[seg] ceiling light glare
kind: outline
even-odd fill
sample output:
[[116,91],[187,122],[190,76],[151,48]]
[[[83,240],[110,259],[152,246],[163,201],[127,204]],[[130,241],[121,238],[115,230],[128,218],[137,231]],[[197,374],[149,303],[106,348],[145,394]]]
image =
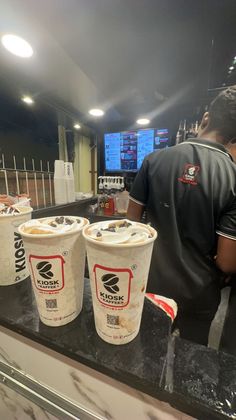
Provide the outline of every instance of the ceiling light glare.
[[34,104],[34,101],[31,97],[27,96],[23,96],[22,99],[22,101],[28,105],[30,105]]
[[229,70],[233,71],[231,70],[234,70],[234,66],[230,66],[229,69]]
[[100,109],[96,109],[98,108],[89,110],[89,114],[96,117],[100,117],[104,115],[104,111]]
[[31,46],[27,41],[20,37],[16,35],[11,34],[7,34],[2,36],[1,40],[2,44],[8,51],[17,56],[24,58],[28,58],[32,56],[33,54],[33,50]]
[[75,125],[74,123],[74,128],[77,130],[81,128],[81,127],[77,122]]
[[150,123],[150,120],[146,118],[141,118],[136,121],[138,123],[136,124],[142,125],[146,125]]

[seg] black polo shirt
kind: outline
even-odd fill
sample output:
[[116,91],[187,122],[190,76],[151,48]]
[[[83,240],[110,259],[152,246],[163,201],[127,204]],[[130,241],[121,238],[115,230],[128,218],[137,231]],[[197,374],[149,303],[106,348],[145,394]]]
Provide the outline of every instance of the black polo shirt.
[[217,143],[201,139],[188,139],[187,141],[174,147],[155,152],[146,157],[139,172],[136,177],[130,195],[132,200],[146,207],[148,220],[158,231],[158,238],[154,246],[153,254],[148,284],[148,291],[171,297],[179,303],[192,300],[199,296],[212,285],[220,290],[222,274],[216,267],[214,260],[217,242],[217,234],[236,240],[236,166],[231,157],[223,146]]

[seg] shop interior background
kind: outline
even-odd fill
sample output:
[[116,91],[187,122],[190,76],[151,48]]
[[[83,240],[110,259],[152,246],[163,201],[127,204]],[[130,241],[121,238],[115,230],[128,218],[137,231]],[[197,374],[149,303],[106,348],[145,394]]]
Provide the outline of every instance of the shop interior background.
[[[186,120],[188,124],[199,121],[210,100],[224,87],[236,83],[236,39],[234,15],[235,0],[178,1],[164,0],[129,0],[125,2],[105,0],[71,0],[67,2],[56,0],[35,2],[30,0],[1,0],[0,34],[9,33],[19,34],[33,45],[34,55],[29,59],[22,59],[10,54],[0,45],[1,72],[0,76],[0,168],[12,168],[12,189],[14,189],[15,169],[32,171],[32,185],[34,185],[33,173],[35,169],[37,182],[41,183],[42,173],[47,180],[49,171],[53,176],[54,160],[66,151],[67,159],[74,163],[76,191],[97,193],[97,176],[105,175],[103,133],[137,129],[136,119],[144,115],[149,117],[151,127],[169,129],[169,145],[174,145],[180,120]],[[88,110],[94,107],[102,108],[106,114],[101,118],[90,117]],[[19,171],[19,188],[25,191],[24,174]],[[22,101],[24,94],[32,97],[35,103],[31,106]],[[0,183],[0,192],[4,193],[4,174],[1,170]],[[39,207],[44,204],[39,196]],[[81,129],[73,128],[78,123]],[[46,205],[50,205],[49,194]]]

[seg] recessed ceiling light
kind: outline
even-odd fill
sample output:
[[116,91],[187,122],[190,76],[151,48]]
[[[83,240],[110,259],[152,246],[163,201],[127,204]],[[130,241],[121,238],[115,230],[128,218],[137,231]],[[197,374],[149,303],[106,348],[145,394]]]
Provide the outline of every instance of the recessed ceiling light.
[[74,128],[77,129],[77,130],[81,128],[81,127],[77,122],[75,125],[74,123]]
[[31,97],[27,96],[23,96],[22,99],[22,101],[26,103],[27,105],[31,105],[34,104],[34,101]]
[[100,109],[91,109],[90,111],[89,109],[89,114],[93,116],[99,117],[104,115],[104,111]]
[[146,125],[150,123],[150,120],[146,118],[141,118],[136,121],[138,123],[136,124],[142,125]]
[[7,34],[2,36],[1,41],[3,45],[8,51],[17,56],[24,58],[28,58],[32,56],[33,54],[33,50],[31,46],[27,41],[20,37],[12,34]]
[[234,66],[230,66],[229,69],[229,70],[233,71],[231,70],[234,70]]

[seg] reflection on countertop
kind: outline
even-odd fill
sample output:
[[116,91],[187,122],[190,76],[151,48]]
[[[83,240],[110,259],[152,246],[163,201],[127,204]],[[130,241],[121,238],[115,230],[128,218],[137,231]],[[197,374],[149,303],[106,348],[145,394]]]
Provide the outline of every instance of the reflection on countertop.
[[171,328],[170,320],[162,310],[156,307],[149,301],[145,301],[144,309],[140,333],[131,343],[118,347],[103,342],[98,336],[95,330],[89,281],[85,278],[85,288],[83,310],[76,320],[65,326],[55,328],[46,326],[40,322],[29,278],[17,285],[0,287],[0,324],[5,327],[44,345],[79,362],[161,400],[167,401],[174,407],[180,410],[200,419],[231,419],[236,417],[235,397],[236,393],[236,358],[183,340],[170,334]]

